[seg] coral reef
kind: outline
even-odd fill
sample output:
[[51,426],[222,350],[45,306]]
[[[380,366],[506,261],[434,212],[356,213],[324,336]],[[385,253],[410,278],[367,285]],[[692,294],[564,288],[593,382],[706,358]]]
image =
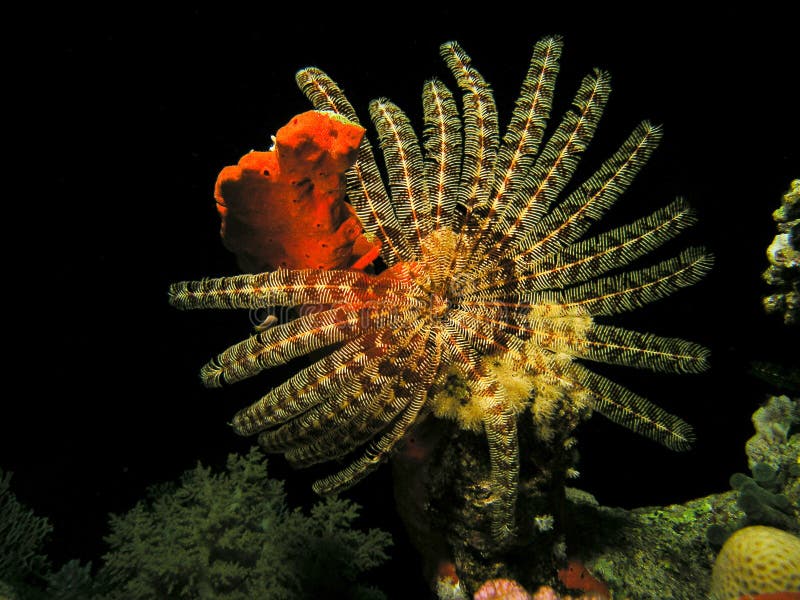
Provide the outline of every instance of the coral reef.
[[713,600],[736,600],[744,594],[756,594],[778,592],[800,592],[800,539],[782,530],[763,526],[750,526],[742,529],[733,534],[723,547],[714,564],[711,582],[711,596]]
[[111,548],[94,578],[90,564],[82,565],[74,559],[53,572],[42,548],[45,536],[52,530],[49,523],[18,503],[8,490],[9,475],[0,476],[0,600],[132,600],[157,598],[294,600],[300,598],[334,598],[346,600],[385,600],[384,593],[361,583],[364,573],[386,560],[391,537],[381,530],[360,531],[355,525],[360,507],[343,499],[329,499],[313,506],[309,515],[287,506],[282,482],[268,478],[263,454],[254,449],[246,456],[229,455],[226,472],[217,474],[201,466],[185,473],[180,485],[169,484],[153,487],[150,500],[141,502],[126,515],[111,517],[111,531],[106,540]]
[[593,555],[585,563],[618,594],[640,599],[687,598],[686,589],[707,589],[716,550],[733,532],[763,516],[766,507],[781,514],[776,520],[787,530],[800,531],[798,508],[800,453],[800,433],[792,433],[797,422],[796,402],[784,396],[772,398],[755,412],[752,420],[757,433],[745,445],[753,478],[740,474],[731,478],[739,489],[664,508],[646,508],[626,511],[583,504],[575,507],[577,531],[595,531],[589,536],[570,540]]
[[[558,201],[597,125],[608,91],[607,74],[597,71],[582,82],[573,105],[547,141],[544,136],[561,46],[556,37],[538,43],[506,136],[500,141],[494,97],[468,55],[454,42],[441,49],[464,94],[463,124],[451,92],[435,79],[424,90],[425,138],[421,146],[404,112],[384,98],[369,105],[385,158],[389,189],[384,186],[368,140],[361,140],[358,160],[347,173],[348,196],[365,230],[381,244],[377,274],[332,269],[323,262],[296,269],[173,284],[170,302],[178,308],[315,307],[297,319],[257,334],[225,351],[201,370],[207,386],[237,381],[318,350],[317,361],[233,417],[234,429],[243,435],[256,434],[265,450],[284,453],[296,467],[344,458],[344,468],[314,484],[319,493],[334,493],[355,483],[394,455],[397,502],[441,599],[460,600],[472,589],[489,598],[531,598],[525,587],[546,598],[574,589],[599,597],[681,599],[708,587],[715,550],[707,531],[731,531],[756,518],[791,528],[798,516],[792,504],[796,488],[798,436],[790,435],[797,408],[775,400],[756,420],[756,440],[747,446],[752,476],[734,475],[735,490],[668,507],[625,510],[598,506],[589,495],[566,486],[577,474],[576,426],[595,412],[678,450],[691,443],[691,429],[685,422],[581,366],[587,360],[674,372],[694,372],[704,369],[708,351],[692,343],[597,324],[594,318],[634,309],[699,280],[712,262],[703,249],[692,249],[657,265],[631,271],[628,266],[693,223],[693,213],[680,200],[634,223],[585,239],[581,238],[630,182],[657,144],[659,129],[643,122],[609,160],[569,196]],[[300,70],[297,82],[317,109],[334,112],[357,125],[355,112],[336,83],[316,68]],[[796,232],[791,222],[772,253],[784,282],[794,266],[788,246]],[[264,176],[264,163],[255,157],[248,176]]]
[[[440,51],[464,94],[462,119],[452,93],[437,79],[427,83],[422,94],[425,123],[421,145],[405,113],[385,98],[369,104],[384,156],[389,185],[385,187],[368,141],[362,141],[358,159],[347,175],[348,197],[366,230],[380,240],[384,270],[376,275],[338,270],[285,270],[173,284],[169,302],[181,309],[324,305],[325,309],[276,326],[228,349],[200,370],[206,386],[238,381],[316,350],[340,346],[233,417],[234,430],[243,435],[258,434],[263,449],[283,453],[298,467],[346,457],[345,467],[313,484],[318,494],[334,493],[357,483],[388,458],[414,425],[431,413],[485,437],[490,468],[488,493],[482,503],[492,541],[483,545],[498,552],[514,540],[520,463],[519,423],[540,434],[540,456],[548,452],[559,468],[548,467],[547,480],[560,485],[565,436],[593,411],[678,451],[691,446],[692,428],[679,418],[585,367],[584,360],[673,373],[695,373],[707,368],[708,351],[697,344],[602,324],[596,319],[637,309],[698,281],[711,268],[712,258],[703,248],[690,248],[657,264],[631,269],[631,264],[680,234],[696,220],[690,208],[679,199],[629,224],[590,236],[589,229],[609,210],[650,157],[661,137],[660,129],[647,121],[640,123],[596,172],[562,196],[597,128],[610,91],[609,75],[597,69],[582,80],[571,107],[546,137],[562,40],[551,36],[537,43],[505,136],[501,139],[496,105],[490,87],[457,42],[444,43]],[[317,68],[300,70],[296,81],[318,110],[333,111],[358,124],[356,113],[337,84]],[[544,502],[538,515],[551,514],[553,507]]]
[[308,516],[297,510],[287,509],[282,483],[268,479],[263,455],[254,449],[245,457],[229,456],[226,473],[216,474],[201,466],[185,474],[180,486],[158,490],[152,502],[141,502],[126,515],[112,518],[110,535],[106,538],[112,550],[106,555],[100,576],[110,588],[108,599],[181,598],[250,599],[255,598],[286,599],[305,598],[384,599],[381,593],[357,582],[362,573],[384,561],[390,541],[388,534],[377,530],[361,531],[354,527],[359,507],[344,499],[328,499],[315,505]]
[[730,478],[731,487],[738,491],[737,506],[745,513],[742,517],[724,527],[717,525],[711,526],[708,531],[708,538],[712,545],[720,547],[734,531],[747,525],[769,525],[800,534],[800,435],[790,435],[792,428],[800,424],[800,412],[797,401],[785,396],[773,396],[753,414],[752,421],[757,432],[746,443],[745,448],[752,477],[736,472]]
[[567,539],[567,547],[579,550],[587,568],[613,592],[614,597],[630,598],[638,600],[681,600],[695,597],[687,592],[705,588],[714,554],[706,541],[706,529],[709,523],[721,518],[730,511],[735,511],[733,493],[716,496],[709,496],[678,505],[627,510],[591,505],[577,498],[570,502],[570,510],[574,512],[573,524]]
[[764,280],[775,289],[775,293],[764,298],[763,303],[767,312],[782,314],[785,324],[797,324],[800,316],[800,178],[791,182],[790,188],[783,197],[781,206],[773,213],[773,218],[776,222],[778,232],[767,250],[767,257],[770,265],[763,275]]
[[769,525],[800,534],[800,435],[791,435],[791,431],[800,423],[800,414],[797,401],[785,396],[773,396],[753,414],[752,419],[756,432],[744,445],[752,477],[736,472],[730,478],[731,487],[737,491],[736,505],[743,513],[739,518],[729,521],[725,526],[716,524],[709,527],[707,534],[709,542],[716,547],[721,547],[734,531],[748,525]]
[[[553,473],[521,468],[532,476],[520,478],[519,512],[520,538],[526,540],[499,560],[492,558],[492,549],[484,547],[482,507],[489,496],[489,471],[479,457],[480,445],[478,437],[461,431],[437,451],[435,457],[427,468],[433,495],[427,517],[434,527],[446,528],[458,574],[465,588],[475,590],[484,582],[494,579],[512,579],[531,591],[543,585],[566,592],[558,572],[568,567],[567,556],[578,556],[594,578],[600,580],[615,597],[636,600],[681,600],[698,597],[709,587],[713,562],[719,549],[732,532],[748,524],[752,516],[743,511],[737,489],[665,507],[646,507],[630,510],[599,506],[591,495],[567,486],[561,497],[553,480],[561,473],[561,486],[567,483],[563,466]],[[800,436],[793,428],[795,402],[784,397],[774,397],[754,413],[753,421],[756,433],[747,445],[749,460],[755,460],[751,479],[764,493],[789,499],[792,511],[785,513],[787,529],[800,531],[800,520],[796,511],[800,449]],[[547,506],[556,517],[553,531],[539,531],[534,520],[545,511]],[[542,449],[523,437],[524,455],[547,466],[547,456],[535,454]],[[449,490],[456,488],[464,491],[463,497],[454,497]],[[785,508],[785,501],[777,500]]]
[[260,272],[281,267],[294,269],[313,268],[325,269],[363,267],[377,257],[378,244],[367,240],[362,233],[362,227],[350,204],[344,201],[344,178],[346,170],[355,162],[365,129],[333,113],[309,111],[296,116],[276,133],[273,149],[267,152],[251,152],[242,157],[237,165],[224,168],[219,174],[215,188],[215,198],[222,221],[221,234],[225,246],[237,255],[239,266],[246,272]]

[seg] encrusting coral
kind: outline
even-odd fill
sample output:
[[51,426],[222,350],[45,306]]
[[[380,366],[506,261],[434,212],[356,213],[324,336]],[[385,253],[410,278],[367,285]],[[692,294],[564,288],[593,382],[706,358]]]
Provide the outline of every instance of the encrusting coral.
[[737,600],[745,594],[760,594],[778,592],[800,592],[800,539],[791,534],[776,528],[761,526],[750,526],[735,532],[724,545],[715,562],[712,574],[711,593],[712,600]]

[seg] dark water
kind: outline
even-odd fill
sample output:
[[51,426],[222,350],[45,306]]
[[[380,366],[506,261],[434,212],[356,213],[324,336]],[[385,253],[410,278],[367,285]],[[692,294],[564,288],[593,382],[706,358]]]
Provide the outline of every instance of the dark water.
[[[274,14],[221,14],[203,9],[165,14],[47,14],[18,51],[45,50],[11,120],[20,119],[31,132],[21,141],[13,193],[7,200],[7,228],[20,236],[6,261],[26,273],[4,289],[19,303],[7,317],[25,333],[6,342],[13,356],[8,379],[21,385],[20,391],[6,390],[0,411],[0,467],[14,472],[14,489],[20,500],[51,519],[56,529],[49,551],[57,563],[74,557],[98,562],[109,512],[126,512],[150,484],[175,478],[198,461],[221,468],[227,454],[250,447],[225,425],[234,412],[287,373],[276,372],[220,392],[201,388],[196,372],[210,357],[247,334],[250,326],[245,313],[178,313],[166,305],[169,282],[237,272],[233,258],[221,246],[212,195],[216,173],[249,150],[267,148],[270,135],[309,104],[294,86],[293,74],[303,66],[318,65],[339,82],[365,121],[367,100],[385,95],[407,109],[417,126],[421,121],[420,89],[432,74],[452,82],[438,55],[438,44],[451,38],[460,41],[494,89],[504,126],[518,93],[534,41],[547,33],[563,33],[566,39],[555,114],[564,109],[583,75],[596,65],[612,72],[615,92],[581,174],[589,175],[643,117],[665,124],[665,140],[648,167],[608,218],[607,225],[624,223],[682,195],[697,209],[701,223],[670,249],[701,243],[716,252],[716,269],[704,282],[622,320],[633,327],[701,342],[713,350],[713,370],[700,376],[668,377],[617,369],[603,371],[694,425],[698,440],[693,451],[677,455],[597,417],[581,428],[581,484],[604,503],[626,506],[672,503],[726,489],[729,474],[745,467],[743,444],[751,432],[749,416],[772,389],[746,371],[751,360],[798,364],[787,330],[760,310],[765,251],[775,232],[770,216],[791,179],[800,176],[797,90],[789,89],[798,67],[785,15],[720,15],[707,23],[686,15],[665,15],[624,28],[592,20],[576,28],[573,19],[517,15],[504,31],[492,16],[473,20],[441,12],[384,30],[330,13],[277,18]],[[384,468],[349,494],[365,506],[363,524],[393,531],[396,558],[379,573],[379,585],[401,597],[414,597],[424,586],[393,509],[390,477]],[[277,457],[270,461],[273,476],[286,479],[292,503],[310,503],[310,474],[293,472]]]

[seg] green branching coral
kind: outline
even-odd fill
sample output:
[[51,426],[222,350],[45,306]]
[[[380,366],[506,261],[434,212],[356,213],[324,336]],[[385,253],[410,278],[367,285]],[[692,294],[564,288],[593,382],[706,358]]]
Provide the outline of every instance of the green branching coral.
[[4,473],[0,468],[0,580],[15,588],[23,585],[26,581],[42,577],[47,569],[48,561],[41,549],[52,530],[52,526],[46,518],[34,515],[33,511],[21,504],[10,490],[11,473]]
[[141,502],[125,516],[112,516],[110,534],[106,539],[111,548],[99,578],[113,591],[106,596],[110,599],[165,598],[212,598],[220,600],[323,598],[380,599],[384,594],[358,584],[357,579],[363,572],[383,562],[391,540],[388,534],[379,530],[361,531],[352,526],[358,514],[358,506],[346,500],[330,498],[314,506],[308,516],[301,511],[288,509],[282,482],[268,479],[263,455],[253,449],[247,456],[229,455],[226,472],[217,475],[201,465],[185,473],[179,486],[162,487],[150,502]]
[[[101,600],[105,597],[101,594],[102,584],[92,579],[92,563],[83,564],[74,559],[67,562],[57,571],[49,573],[45,578],[47,586],[43,597],[52,600]],[[32,596],[36,598],[41,596]]]
[[36,516],[31,509],[21,504],[10,490],[11,473],[4,473],[0,468],[0,600],[84,600],[96,597],[94,593],[94,583],[91,577],[91,563],[83,565],[77,560],[69,561],[56,571],[52,570],[52,563],[44,552],[45,543],[54,529],[47,518]]

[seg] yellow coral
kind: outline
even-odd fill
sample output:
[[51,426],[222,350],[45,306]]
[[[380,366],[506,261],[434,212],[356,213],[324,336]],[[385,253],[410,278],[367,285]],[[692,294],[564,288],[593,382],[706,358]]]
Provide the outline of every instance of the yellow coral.
[[[451,369],[441,390],[432,397],[431,404],[434,415],[439,418],[455,420],[466,430],[476,432],[484,431],[483,418],[489,407],[479,395],[473,395],[468,381],[461,377],[455,369]],[[509,407],[516,415],[523,412],[529,404],[534,377],[514,369],[510,363],[499,358],[494,360],[485,360],[483,364],[488,371],[492,373],[505,388]]]
[[715,562],[712,574],[711,597],[715,600],[735,600],[745,594],[754,594],[775,592],[800,591],[800,539],[793,535],[782,530],[764,526],[750,526],[742,529],[733,534],[723,546]]

